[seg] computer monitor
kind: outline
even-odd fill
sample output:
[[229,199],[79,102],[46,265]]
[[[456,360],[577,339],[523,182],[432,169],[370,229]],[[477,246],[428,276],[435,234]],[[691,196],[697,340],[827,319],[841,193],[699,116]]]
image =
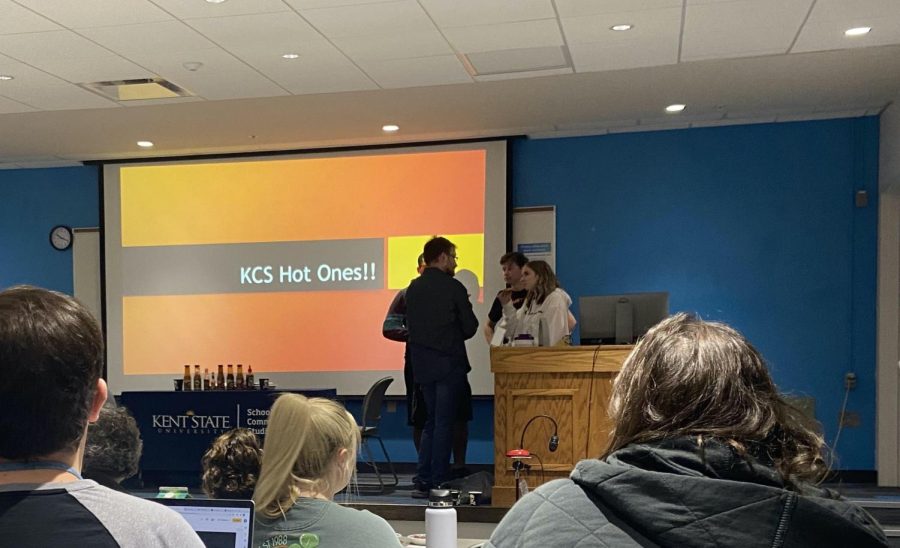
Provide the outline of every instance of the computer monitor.
[[254,512],[254,503],[249,500],[201,499],[175,499],[163,498],[153,500],[170,507],[181,514],[202,540],[207,548],[252,548],[252,543]]
[[629,294],[579,297],[579,314],[580,344],[585,345],[608,344],[632,344],[655,324],[668,316],[668,292],[650,292]]

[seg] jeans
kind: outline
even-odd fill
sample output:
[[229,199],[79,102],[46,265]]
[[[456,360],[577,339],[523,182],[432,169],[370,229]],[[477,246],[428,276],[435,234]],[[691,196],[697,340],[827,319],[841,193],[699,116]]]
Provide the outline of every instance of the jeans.
[[421,384],[427,410],[427,417],[423,433],[415,482],[419,488],[427,489],[448,481],[453,438],[454,424],[457,420],[458,407],[464,394],[466,377],[465,371],[451,374],[440,380]]

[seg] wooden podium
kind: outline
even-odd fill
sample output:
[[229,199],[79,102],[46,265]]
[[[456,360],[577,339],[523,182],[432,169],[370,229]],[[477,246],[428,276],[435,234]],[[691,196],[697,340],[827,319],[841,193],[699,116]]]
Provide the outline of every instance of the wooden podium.
[[532,467],[526,476],[530,490],[545,481],[567,477],[579,460],[599,456],[606,447],[611,424],[607,411],[613,379],[633,347],[629,345],[605,346],[514,347],[493,347],[491,351],[491,369],[495,376],[494,399],[494,445],[495,479],[492,498],[493,506],[511,506],[515,501],[515,486],[512,460],[505,456],[508,450],[519,448],[523,428],[532,417],[543,414],[553,417],[558,423],[559,446],[556,452],[549,452],[548,443],[553,431],[553,422],[543,418],[536,419],[528,428],[523,446],[543,461],[543,482],[540,461],[535,457],[526,462]]

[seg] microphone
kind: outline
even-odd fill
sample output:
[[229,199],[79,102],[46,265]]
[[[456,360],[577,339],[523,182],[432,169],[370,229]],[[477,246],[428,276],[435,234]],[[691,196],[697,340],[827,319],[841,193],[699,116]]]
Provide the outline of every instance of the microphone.
[[528,421],[523,429],[520,440],[519,449],[524,449],[524,440],[525,434],[528,428],[536,419],[543,418],[550,420],[554,427],[554,432],[549,439],[548,448],[550,452],[555,452],[558,448],[559,443],[558,428],[558,423],[554,418],[548,415],[536,415]]

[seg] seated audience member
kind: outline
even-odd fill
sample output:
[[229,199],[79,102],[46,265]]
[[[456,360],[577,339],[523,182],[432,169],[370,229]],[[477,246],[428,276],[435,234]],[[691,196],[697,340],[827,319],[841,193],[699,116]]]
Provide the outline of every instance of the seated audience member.
[[216,499],[251,499],[259,475],[262,455],[256,434],[245,428],[236,428],[217,437],[202,458],[202,487],[207,496]]
[[537,346],[554,346],[565,340],[567,342],[574,325],[574,318],[569,310],[572,300],[566,292],[560,288],[555,273],[546,261],[536,260],[527,263],[522,269],[522,284],[527,291],[524,304],[517,310],[513,302],[513,292],[509,289],[503,290],[497,295],[503,307],[503,316],[506,321],[507,338],[512,341],[523,336],[530,336]]
[[125,407],[117,407],[108,403],[101,408],[98,420],[88,426],[88,430],[83,465],[83,476],[87,479],[91,479],[104,486],[120,491],[124,491],[120,484],[137,473],[142,450],[142,442],[136,421]]
[[109,489],[80,476],[88,425],[96,421],[107,396],[107,386],[101,375],[104,351],[100,328],[85,307],[69,296],[35,287],[21,286],[0,292],[0,470],[0,545],[21,547],[75,546],[104,547],[132,546],[151,547],[203,547],[203,543],[186,522],[174,511],[161,505]]
[[742,335],[724,324],[705,322],[691,315],[679,314],[660,322],[637,344],[616,379],[609,408],[615,426],[606,452],[600,459],[580,461],[569,478],[548,482],[521,499],[501,521],[487,546],[506,547],[581,546],[743,547],[853,547],[886,546],[886,540],[877,522],[861,508],[816,485],[826,473],[823,439],[799,410],[791,406],[779,394],[759,353]]
[[355,420],[339,403],[321,398],[309,398],[295,394],[283,394],[276,400],[269,417],[260,474],[253,496],[257,513],[254,535],[254,546],[261,548],[274,548],[296,544],[301,546],[395,548],[400,545],[392,528],[385,520],[369,512],[345,507],[333,502],[334,495],[348,485],[355,470],[357,449],[360,442],[360,432]]

